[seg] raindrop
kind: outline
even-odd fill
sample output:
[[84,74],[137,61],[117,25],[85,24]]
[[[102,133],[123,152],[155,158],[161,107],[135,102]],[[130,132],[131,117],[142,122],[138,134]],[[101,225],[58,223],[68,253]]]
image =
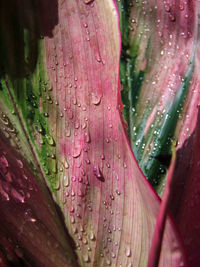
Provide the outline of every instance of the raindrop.
[[128,248],[127,246],[126,251],[125,253],[127,257],[130,257],[131,255],[131,251],[129,246]]
[[105,180],[103,176],[101,171],[98,166],[96,167],[95,165],[93,169],[94,174],[100,181],[104,182]]
[[76,147],[75,149],[74,147],[73,155],[71,155],[75,158],[79,157],[81,153],[82,150],[81,147]]
[[96,95],[93,93],[92,92],[91,99],[92,103],[95,105],[99,105],[101,101],[102,95]]
[[90,164],[90,160],[87,158],[86,157],[85,162],[88,164]]
[[73,225],[75,223],[75,219],[74,216],[71,216],[70,220]]
[[91,241],[94,241],[95,240],[95,236],[93,231],[92,230],[89,234],[89,237]]
[[89,4],[93,2],[95,0],[84,0],[85,5],[86,4]]
[[69,165],[67,159],[65,159],[64,166],[67,170],[69,167]]
[[65,133],[66,137],[70,137],[71,133],[71,129],[69,128],[66,129],[66,135]]
[[89,255],[88,254],[84,254],[83,257],[83,261],[86,263],[90,262],[89,261]]
[[23,203],[25,202],[24,197],[25,196],[23,196],[13,188],[12,187],[11,192],[12,197],[13,197],[20,202]]
[[74,124],[75,129],[78,129],[80,125],[78,121],[77,120]]
[[65,175],[63,178],[63,185],[66,187],[70,186],[69,185],[69,179],[68,175]]
[[21,160],[17,160],[18,167],[21,169],[23,168],[23,164]]
[[52,136],[50,135],[46,135],[46,138],[49,145],[54,146],[55,146],[55,142]]
[[101,156],[102,161],[103,160],[105,159],[105,155],[103,153]]
[[55,182],[53,187],[54,187],[55,190],[59,190],[60,186],[60,179],[58,177]]
[[91,141],[90,135],[89,131],[86,131],[84,134],[84,138],[86,143],[90,143]]

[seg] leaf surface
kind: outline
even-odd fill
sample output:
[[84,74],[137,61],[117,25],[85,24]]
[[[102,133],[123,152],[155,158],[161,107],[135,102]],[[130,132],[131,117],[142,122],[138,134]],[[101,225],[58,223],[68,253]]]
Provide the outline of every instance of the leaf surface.
[[[9,122],[15,125],[22,147],[17,147],[19,140],[11,136],[9,131],[2,122],[1,131],[10,138],[10,143],[15,146],[21,156],[33,162],[39,170],[41,178],[45,180],[49,187],[56,202],[61,208],[67,228],[76,245],[76,250],[81,266],[146,266],[152,237],[154,232],[155,222],[159,207],[159,200],[141,172],[131,151],[121,118],[119,101],[120,97],[119,71],[120,39],[118,16],[116,7],[112,1],[100,1],[60,0],[54,10],[57,22],[53,24],[49,13],[44,21],[54,26],[50,32],[45,30],[47,26],[43,28],[40,20],[36,26],[36,63],[32,66],[30,45],[29,41],[34,30],[25,24],[20,24],[19,29],[23,28],[24,53],[20,56],[28,62],[26,72],[21,72],[15,67],[16,62],[4,63],[2,69],[1,92],[1,108]],[[178,266],[184,262],[185,258],[179,236],[172,221],[168,217],[161,255],[160,266]],[[40,19],[38,8],[36,10],[37,18]],[[15,53],[15,47],[9,47]],[[13,109],[13,114],[9,111]]]
[[[121,1],[121,18],[127,11],[126,21],[129,25],[129,31],[123,38],[123,48],[121,69],[122,81],[124,88],[123,98],[126,104],[126,116],[129,126],[129,132],[132,148],[142,170],[156,190],[161,194],[165,184],[164,180],[168,169],[171,157],[170,147],[173,140],[179,141],[179,148],[182,143],[190,134],[194,128],[198,110],[194,107],[197,103],[197,97],[195,81],[197,65],[196,64],[198,40],[198,9],[196,1],[170,1],[163,1],[133,2],[131,6],[125,7]],[[195,119],[191,120],[190,113],[193,113]],[[180,135],[184,136],[181,141]]]

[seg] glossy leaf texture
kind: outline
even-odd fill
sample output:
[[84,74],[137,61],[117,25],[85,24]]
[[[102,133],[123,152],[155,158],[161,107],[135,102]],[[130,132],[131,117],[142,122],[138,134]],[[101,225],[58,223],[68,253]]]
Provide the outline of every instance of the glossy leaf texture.
[[[18,11],[16,19],[20,23],[16,24],[17,31],[21,34],[19,40],[10,34],[3,38],[3,47],[1,73],[0,107],[2,114],[1,133],[7,138],[8,146],[13,146],[21,158],[32,163],[39,172],[38,177],[39,181],[46,181],[54,199],[62,211],[67,229],[76,245],[76,251],[81,266],[146,266],[160,201],[140,171],[129,145],[121,117],[119,73],[120,43],[120,35],[117,8],[111,0],[62,0],[53,2],[47,6],[44,1],[37,1],[38,5],[29,6],[25,0]],[[159,266],[178,266],[186,264],[181,241],[172,220],[168,217],[164,237]],[[17,32],[8,22],[10,17],[5,15],[3,22],[8,25],[7,29],[8,33]],[[9,56],[7,51],[20,60],[5,60]],[[8,38],[13,38],[11,44]],[[17,8],[14,4],[13,12]]]
[[[196,106],[198,102],[197,83],[195,84],[197,78],[198,60],[197,52],[199,43],[198,36],[198,1],[175,1],[171,0],[167,1],[155,1],[119,1],[119,6],[122,24],[121,27],[124,32],[123,41],[121,72],[122,81],[124,88],[122,95],[125,105],[125,116],[129,126],[129,133],[132,147],[140,166],[152,185],[156,188],[157,192],[161,194],[165,185],[165,179],[171,157],[170,147],[173,140],[177,141],[178,148],[182,146],[184,140],[188,138],[195,127],[197,112]],[[123,27],[127,27],[128,24],[130,30],[125,32]]]

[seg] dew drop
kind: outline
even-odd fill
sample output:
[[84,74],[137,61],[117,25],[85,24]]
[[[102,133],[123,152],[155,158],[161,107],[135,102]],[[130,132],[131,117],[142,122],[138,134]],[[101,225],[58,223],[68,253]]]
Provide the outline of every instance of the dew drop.
[[67,170],[69,167],[69,165],[67,159],[65,159],[64,166]]
[[103,182],[106,180],[104,178],[101,171],[98,166],[94,166],[93,170],[94,174],[97,178],[98,179]]
[[90,164],[90,160],[87,158],[86,157],[85,162],[88,164]]
[[51,146],[55,146],[55,142],[52,136],[50,135],[46,135],[47,143]]
[[23,164],[21,160],[17,160],[17,164],[20,169],[24,168],[23,167]]
[[53,186],[55,190],[59,190],[60,186],[60,179],[58,177],[54,183],[54,186]]
[[23,203],[25,202],[24,197],[25,196],[23,196],[17,191],[13,188],[12,187],[11,192],[12,197],[13,197],[20,202]]
[[71,216],[70,220],[73,225],[75,223],[75,219],[74,216]]
[[74,147],[73,155],[71,155],[75,158],[79,157],[81,155],[81,151],[82,151],[81,147],[76,147],[75,149]]
[[69,179],[68,175],[65,175],[63,178],[63,185],[66,187],[70,186],[69,185]]
[[91,141],[90,135],[89,131],[86,131],[84,134],[84,139],[86,143],[90,143]]
[[68,128],[66,130],[65,136],[66,134],[66,137],[70,137],[71,133],[71,130],[72,129]]
[[89,237],[91,241],[94,241],[95,240],[95,236],[93,231],[92,230],[89,234]]
[[102,95],[96,95],[93,93],[92,92],[91,99],[92,103],[95,105],[99,105],[101,103]]
[[78,129],[80,125],[78,121],[77,120],[74,124],[75,129]]
[[127,246],[126,251],[125,253],[127,257],[130,257],[131,255],[131,251],[129,246],[128,248]]
[[93,2],[95,0],[84,0],[85,5],[86,4],[89,4]]
[[84,254],[83,256],[83,260],[86,264],[87,263],[91,260],[89,260],[89,255],[88,254]]

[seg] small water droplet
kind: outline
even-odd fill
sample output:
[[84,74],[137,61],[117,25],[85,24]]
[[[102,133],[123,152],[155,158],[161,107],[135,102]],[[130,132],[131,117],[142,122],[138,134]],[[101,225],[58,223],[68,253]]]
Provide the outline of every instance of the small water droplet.
[[85,5],[86,4],[89,4],[93,2],[95,0],[84,0]]
[[84,139],[86,143],[90,143],[91,141],[90,135],[89,131],[86,131],[84,134]]
[[101,156],[102,161],[103,160],[105,159],[105,155],[103,153]]
[[100,181],[104,182],[105,180],[103,176],[101,171],[98,166],[94,166],[93,170],[94,174]]
[[125,253],[127,257],[130,257],[131,255],[131,250],[129,246],[128,248],[127,246],[126,251]]
[[66,134],[66,137],[70,137],[71,133],[71,130],[72,129],[68,128],[66,130],[65,136]]
[[102,95],[96,95],[93,93],[92,92],[91,98],[91,102],[95,105],[99,105],[101,103]]
[[46,135],[47,143],[51,146],[55,146],[55,142],[52,136],[50,135]]
[[70,220],[73,225],[75,223],[75,219],[74,216],[71,216]]
[[24,196],[21,195],[23,194],[21,194],[13,188],[12,187],[11,192],[12,197],[13,197],[20,202],[23,203],[25,202]]
[[80,125],[80,124],[77,120],[74,124],[75,129],[78,129]]
[[83,254],[83,260],[86,264],[87,263],[90,261],[89,256],[88,254]]
[[93,231],[92,230],[89,234],[89,237],[91,241],[94,241],[95,240],[95,236]]
[[81,147],[75,147],[73,153],[72,157],[73,156],[75,158],[79,157],[81,155],[81,151],[82,151]]
[[53,186],[55,190],[59,190],[60,188],[60,179],[58,178],[57,177],[54,183],[54,186]]
[[20,169],[24,168],[23,167],[23,164],[21,160],[17,160],[17,164]]
[[69,165],[67,159],[65,159],[64,166],[67,170],[69,167]]
[[63,185],[66,187],[70,186],[69,185],[69,179],[68,175],[65,175],[63,178]]

